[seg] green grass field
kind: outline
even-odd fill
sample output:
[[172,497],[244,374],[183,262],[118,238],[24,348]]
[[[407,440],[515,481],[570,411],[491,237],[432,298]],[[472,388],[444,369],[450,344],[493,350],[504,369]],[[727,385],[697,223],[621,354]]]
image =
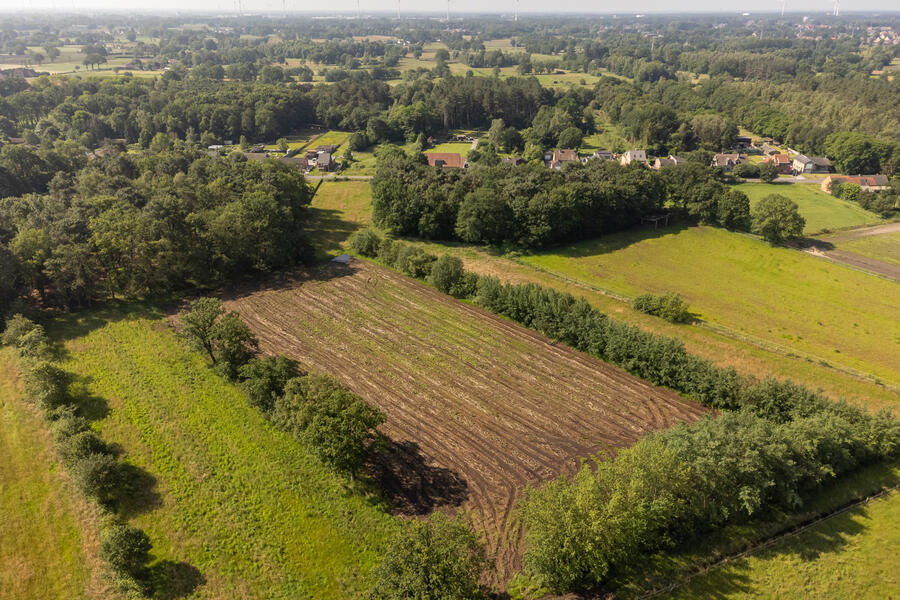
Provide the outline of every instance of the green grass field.
[[351,181],[337,182],[323,181],[316,193],[311,204],[313,222],[309,231],[314,244],[323,257],[338,254],[346,249],[346,241],[353,232],[371,224],[371,189],[368,181]]
[[159,312],[138,307],[101,310],[61,317],[48,329],[56,339],[64,339],[68,357],[63,366],[80,377],[99,419],[95,424],[105,440],[122,446],[125,460],[148,472],[157,481],[151,498],[136,510],[131,522],[146,531],[154,545],[154,559],[186,563],[199,570],[203,581],[190,598],[234,598],[359,597],[383,540],[397,525],[379,506],[379,497],[349,489],[347,481],[327,471],[288,435],[273,429],[235,386],[229,384],[208,368],[200,356],[184,348]]
[[449,142],[435,145],[435,146],[426,150],[424,154],[437,153],[456,153],[461,155],[465,160],[471,148],[471,142]]
[[744,335],[900,383],[900,322],[896,318],[897,284],[820,260],[796,251],[770,246],[754,238],[707,226],[624,232],[525,257],[522,261],[570,278],[628,296],[649,292],[676,291],[683,296],[702,320]]
[[900,493],[895,491],[889,496],[854,509],[811,528],[797,536],[786,538],[771,547],[727,564],[708,573],[697,577],[670,595],[660,596],[671,599],[716,598],[735,600],[795,598],[879,600],[896,597],[900,585]]
[[900,232],[886,234],[862,237],[850,240],[835,242],[836,248],[892,264],[900,266]]
[[96,566],[97,535],[95,513],[78,497],[57,460],[52,448],[52,441],[42,416],[22,398],[22,389],[12,352],[8,349],[0,349],[0,421],[2,428],[0,439],[0,597],[20,600],[70,599],[96,597],[111,597],[106,589],[98,588],[91,568]]
[[864,209],[856,203],[836,198],[820,190],[817,185],[789,183],[777,184],[753,183],[743,183],[734,187],[750,197],[751,207],[755,206],[761,199],[770,194],[779,194],[788,197],[798,205],[800,214],[806,219],[805,235],[810,235],[826,231],[878,223],[882,220],[879,216]]

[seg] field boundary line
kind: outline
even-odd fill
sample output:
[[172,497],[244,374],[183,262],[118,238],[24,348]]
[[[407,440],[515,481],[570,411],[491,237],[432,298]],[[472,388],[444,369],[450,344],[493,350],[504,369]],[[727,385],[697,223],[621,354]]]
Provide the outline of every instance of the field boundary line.
[[[748,344],[762,350],[779,354],[788,358],[798,358],[817,365],[834,370],[857,379],[887,388],[894,391],[900,392],[900,383],[875,376],[841,364],[836,364],[817,356],[740,333],[723,325],[709,323],[704,321],[694,321],[691,325],[707,329],[734,340]],[[518,258],[507,258],[523,267],[529,267],[553,277],[629,304],[632,298],[605,288],[572,278],[541,266],[525,262]]]
[[798,536],[813,527],[863,505],[882,498],[900,489],[900,484],[883,488],[876,492],[865,497],[854,500],[847,504],[832,511],[799,523],[779,533],[762,540],[742,551],[722,558],[684,576],[678,581],[663,587],[638,596],[639,600],[644,600],[656,597],[663,593],[670,592],[688,583],[696,577],[718,569],[733,561],[745,558],[757,552],[771,547],[783,540]]

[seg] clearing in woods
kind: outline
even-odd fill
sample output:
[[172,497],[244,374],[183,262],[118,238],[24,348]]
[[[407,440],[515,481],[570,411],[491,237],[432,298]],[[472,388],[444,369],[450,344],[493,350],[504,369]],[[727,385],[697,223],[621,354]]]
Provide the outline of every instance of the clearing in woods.
[[521,530],[509,514],[525,485],[575,471],[582,456],[610,456],[616,448],[631,445],[646,433],[698,418],[705,410],[670,391],[655,387],[613,366],[562,345],[556,345],[542,335],[453,298],[388,269],[356,260],[348,266],[330,263],[287,284],[232,294],[226,307],[238,311],[260,339],[263,352],[282,353],[300,361],[304,369],[330,373],[388,415],[382,431],[393,440],[393,448],[374,473],[399,511],[420,515],[442,506],[464,505],[485,533],[489,554],[495,557],[501,583],[519,567]]

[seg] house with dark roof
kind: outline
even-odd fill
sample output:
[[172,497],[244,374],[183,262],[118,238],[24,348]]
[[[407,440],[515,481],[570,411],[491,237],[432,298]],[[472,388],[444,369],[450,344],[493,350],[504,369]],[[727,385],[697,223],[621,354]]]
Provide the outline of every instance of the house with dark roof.
[[502,163],[510,164],[514,166],[520,166],[526,164],[527,162],[523,157],[518,156],[512,157],[500,159]]
[[830,193],[833,185],[841,185],[847,183],[853,183],[859,185],[861,189],[868,191],[882,191],[890,188],[890,183],[888,177],[882,174],[876,175],[865,175],[851,176],[831,175],[825,178],[819,188],[824,192]]
[[592,154],[590,158],[609,161],[610,160],[614,160],[613,152],[606,150],[597,150]]
[[430,166],[441,168],[464,168],[466,165],[461,155],[457,153],[439,153],[426,153],[425,155]]
[[831,161],[825,157],[809,157],[801,154],[794,157],[792,164],[792,168],[795,173],[808,173],[812,174],[819,173],[830,173],[834,171]]
[[318,171],[323,172],[329,172],[334,170],[336,166],[336,162],[330,153],[325,152],[318,154],[316,164]]

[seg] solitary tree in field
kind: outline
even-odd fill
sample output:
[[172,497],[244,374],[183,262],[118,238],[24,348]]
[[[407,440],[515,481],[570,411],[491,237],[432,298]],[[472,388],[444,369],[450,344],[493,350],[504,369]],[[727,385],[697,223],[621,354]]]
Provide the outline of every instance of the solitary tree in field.
[[787,197],[777,194],[771,194],[760,200],[752,212],[752,228],[754,232],[759,234],[771,243],[778,243],[788,239],[794,239],[802,236],[805,225],[805,219],[799,214],[797,205]]
[[216,359],[214,351],[214,337],[216,321],[225,312],[221,301],[215,298],[200,298],[192,303],[189,311],[182,312],[180,316],[183,325],[182,336],[197,350],[205,353],[215,365]]

